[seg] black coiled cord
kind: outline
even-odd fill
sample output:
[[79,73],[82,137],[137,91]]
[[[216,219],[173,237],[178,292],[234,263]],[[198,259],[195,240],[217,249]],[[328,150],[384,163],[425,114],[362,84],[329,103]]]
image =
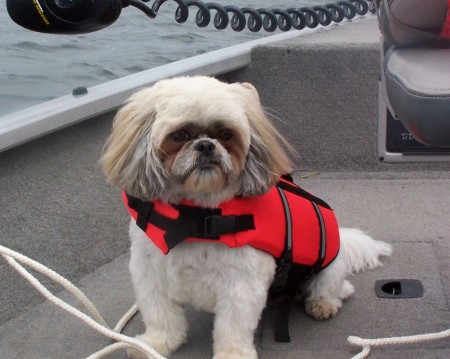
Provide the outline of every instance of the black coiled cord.
[[[265,8],[255,9],[247,7],[243,8],[239,8],[235,6],[225,6],[215,3],[207,3],[197,0],[172,0],[178,4],[175,14],[175,19],[178,23],[182,23],[186,22],[189,16],[189,8],[194,7],[198,9],[195,18],[196,25],[200,27],[205,27],[209,25],[212,17],[211,13],[215,11],[213,22],[215,28],[221,30],[225,29],[229,24],[234,31],[242,31],[246,27],[253,32],[257,32],[263,29],[268,32],[274,32],[277,28],[283,31],[288,31],[292,29],[300,30],[306,27],[310,28],[314,28],[320,25],[325,26],[329,25],[333,22],[338,23],[345,19],[351,19],[358,15],[364,15],[370,12],[374,13],[375,9],[372,3],[365,0],[344,0],[318,6],[297,8],[277,9],[267,9]],[[151,8],[144,4],[152,0],[126,0],[124,5],[130,5],[142,10],[145,14],[151,18],[155,18],[160,8],[167,0],[155,0]]]

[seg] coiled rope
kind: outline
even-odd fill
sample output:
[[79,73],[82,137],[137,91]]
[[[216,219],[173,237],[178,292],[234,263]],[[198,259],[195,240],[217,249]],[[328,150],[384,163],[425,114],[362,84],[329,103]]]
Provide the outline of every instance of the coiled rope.
[[[47,299],[83,322],[103,335],[117,342],[112,344],[89,356],[87,359],[100,359],[118,350],[130,349],[134,349],[143,353],[150,359],[167,359],[156,352],[155,350],[139,340],[120,334],[124,327],[138,311],[136,303],[129,310],[119,321],[113,329],[110,329],[105,321],[90,300],[76,287],[69,281],[57,273],[41,264],[19,253],[0,245],[0,255],[23,277],[28,281]],[[365,339],[354,336],[349,336],[347,340],[350,344],[362,347],[362,351],[350,359],[362,359],[367,358],[370,353],[371,346],[382,346],[423,342],[428,341],[442,339],[450,337],[450,328],[441,332],[399,337],[372,339]],[[25,269],[19,262],[35,270],[51,279],[62,286],[76,297],[88,311],[92,317],[89,316],[70,305],[54,295],[36,278]]]
[[[205,3],[199,0],[173,0],[178,6],[175,12],[175,20],[181,24],[188,20],[191,8],[197,9],[195,20],[197,27],[204,27],[209,26],[212,16],[214,27],[221,31],[229,26],[235,31],[242,31],[246,27],[253,32],[257,32],[263,29],[267,32],[274,32],[277,28],[284,32],[293,29],[300,30],[306,27],[315,29],[318,25],[327,26],[333,22],[338,23],[346,19],[350,20],[357,15],[364,15],[370,12],[375,14],[375,8],[372,2],[365,0],[343,0],[319,6],[281,9],[272,9],[264,8],[256,9],[248,7],[241,8],[234,6],[225,6],[215,3]],[[144,4],[151,0],[124,0],[124,6],[132,5],[142,11],[151,19],[156,18],[161,6],[169,0],[155,0],[150,7]],[[212,15],[215,11],[214,18]]]
[[[82,321],[93,329],[116,342],[89,356],[87,359],[100,359],[118,350],[129,349],[135,349],[145,354],[150,359],[166,359],[150,347],[141,341],[127,336],[120,333],[129,320],[137,313],[138,309],[136,304],[120,319],[114,329],[110,329],[105,321],[90,300],[76,287],[69,281],[57,273],[41,264],[19,253],[0,245],[0,253],[10,266],[18,272],[23,277],[40,293],[48,300]],[[35,277],[26,270],[20,263],[21,263],[37,271],[59,284],[75,296],[83,305],[92,316],[87,315],[54,295]]]

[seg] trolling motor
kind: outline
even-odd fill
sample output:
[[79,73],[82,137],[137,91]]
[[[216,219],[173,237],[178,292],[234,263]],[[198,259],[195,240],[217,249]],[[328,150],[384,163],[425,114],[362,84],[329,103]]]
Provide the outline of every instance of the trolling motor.
[[[333,22],[341,22],[344,18],[351,19],[357,15],[364,15],[369,11],[376,12],[370,0],[344,0],[320,6],[282,9],[267,9],[239,8],[235,6],[225,6],[215,3],[204,3],[199,0],[173,0],[178,6],[175,13],[175,20],[179,23],[184,23],[189,18],[189,7],[195,7],[197,11],[195,19],[197,26],[202,27],[208,26],[212,17],[211,12],[215,11],[213,22],[215,28],[220,30],[224,29],[229,25],[235,31],[241,31],[246,27],[253,32],[257,32],[263,29],[268,32],[274,32],[277,28],[283,31],[294,29],[300,30],[306,27],[313,28],[320,24],[326,26]],[[155,0],[150,7],[144,4],[151,0],[6,0],[8,13],[14,22],[32,31],[57,34],[79,34],[93,32],[109,26],[117,20],[123,7],[132,6],[144,12],[149,18],[154,19],[157,15],[160,8],[167,0]]]
[[110,25],[117,20],[124,5],[124,0],[7,0],[6,4],[8,12],[12,20],[18,24],[30,30],[47,33],[66,34],[74,34],[87,33],[99,30]]

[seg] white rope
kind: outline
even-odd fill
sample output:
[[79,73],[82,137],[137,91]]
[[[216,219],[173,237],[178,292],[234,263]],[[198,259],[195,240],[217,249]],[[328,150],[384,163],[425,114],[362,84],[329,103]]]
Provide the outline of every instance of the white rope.
[[450,328],[440,332],[432,333],[428,333],[416,335],[397,337],[386,338],[370,339],[364,339],[359,337],[353,336],[349,336],[347,339],[350,344],[362,347],[362,351],[350,359],[362,359],[367,358],[370,352],[370,347],[392,345],[415,343],[434,340],[442,339],[450,337]]
[[[19,253],[0,245],[0,253],[11,266],[48,300],[82,321],[103,335],[118,342],[107,347],[89,356],[88,359],[98,359],[102,358],[106,355],[120,349],[135,349],[146,355],[148,359],[167,359],[146,344],[138,340],[119,333],[110,329],[95,307],[82,292],[66,279],[39,263]],[[75,295],[89,311],[93,315],[94,319],[52,294],[40,281],[31,274],[18,262],[20,262],[41,273],[58,283]],[[117,324],[115,328],[120,331],[138,310],[135,304]]]
[[[127,349],[136,348],[132,345],[127,343],[122,342],[118,342],[113,344],[112,344],[91,355],[87,358],[85,359],[100,359],[119,350],[123,350]],[[153,358],[155,357],[151,357],[149,358]]]
[[[98,311],[89,299],[77,288],[69,281],[52,270],[33,260],[19,253],[0,245],[0,253],[11,266],[47,299],[72,315],[78,318],[95,330],[107,337],[117,342],[106,347],[88,357],[87,359],[100,359],[118,350],[129,349],[135,349],[145,354],[148,359],[168,359],[158,354],[155,350],[139,340],[129,337],[120,333],[124,327],[137,312],[138,308],[136,304],[120,319],[113,330],[110,329]],[[362,347],[362,351],[350,359],[363,359],[368,357],[370,353],[370,347],[400,344],[415,343],[446,338],[450,336],[450,328],[441,332],[399,337],[372,339],[365,339],[351,335],[347,339],[350,344]],[[54,295],[36,278],[31,274],[18,262],[20,262],[41,273],[61,285],[79,299],[80,301],[93,317],[92,318]]]
[[[16,262],[18,261],[37,271],[51,279],[62,286],[76,297],[84,306],[93,317],[96,321],[105,326],[107,326],[107,324],[91,301],[75,286],[69,281],[57,273],[45,266],[19,253],[0,245],[0,252],[8,261],[16,270],[17,266],[21,266]],[[12,262],[8,260],[8,257],[13,258],[17,261]]]
[[138,307],[136,303],[128,310],[128,312],[124,314],[124,315],[119,321],[114,328],[113,331],[118,333],[122,332],[123,329],[130,320],[136,315],[138,311]]

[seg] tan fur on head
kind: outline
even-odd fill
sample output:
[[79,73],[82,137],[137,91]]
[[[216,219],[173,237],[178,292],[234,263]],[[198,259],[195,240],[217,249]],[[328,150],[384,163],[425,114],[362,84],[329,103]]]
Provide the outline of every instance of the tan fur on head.
[[[167,201],[190,199],[205,205],[213,205],[237,195],[252,196],[264,193],[276,182],[279,176],[291,170],[291,162],[280,144],[289,145],[269,121],[260,103],[256,89],[250,84],[225,84],[213,78],[199,76],[164,80],[133,95],[115,117],[112,132],[105,145],[101,163],[108,181],[135,196],[146,199],[161,199]],[[202,144],[212,149],[201,152]]]
[[156,197],[160,188],[162,190],[165,183],[165,172],[162,166],[158,166],[158,159],[149,143],[149,136],[155,117],[154,104],[157,98],[156,94],[152,87],[136,93],[129,99],[124,107],[120,109],[114,119],[112,131],[104,147],[103,154],[100,162],[106,175],[107,181],[132,194],[139,194],[144,197]]
[[242,195],[259,195],[263,193],[275,183],[280,175],[292,172],[291,162],[281,144],[292,153],[296,152],[284,137],[283,137],[271,123],[261,105],[258,92],[252,84],[248,83],[243,83],[239,85],[242,96],[246,104],[246,111],[251,130],[251,140],[250,149],[247,160],[247,167],[243,174],[243,182]]

